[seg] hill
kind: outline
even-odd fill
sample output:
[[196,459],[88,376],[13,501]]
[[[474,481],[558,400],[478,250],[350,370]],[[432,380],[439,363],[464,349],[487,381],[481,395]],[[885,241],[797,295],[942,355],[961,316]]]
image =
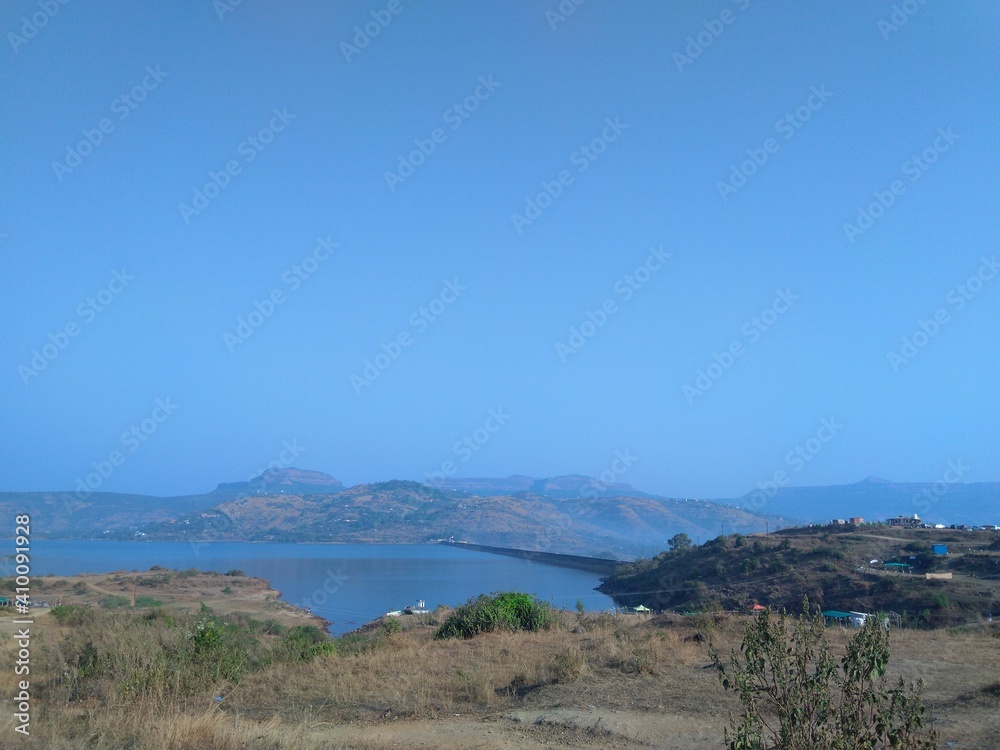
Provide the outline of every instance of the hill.
[[334,477],[318,471],[293,468],[270,468],[247,482],[223,483],[218,485],[216,493],[248,494],[253,493],[263,494],[280,493],[333,493],[345,489],[344,485]]
[[502,496],[481,496],[458,492],[446,492],[416,482],[397,481],[360,485],[332,494],[252,494],[230,499],[215,506],[143,528],[147,538],[170,540],[208,539],[261,541],[421,543],[448,538],[492,546],[617,558],[629,558],[662,550],[671,534],[682,532],[704,539],[723,527],[746,532],[761,529],[764,518],[737,508],[707,502],[628,497],[614,497],[565,499],[526,492]]
[[435,479],[431,485],[438,489],[460,492],[487,497],[528,493],[552,498],[605,497],[656,497],[647,493],[639,491],[627,483],[611,482],[606,483],[598,479],[582,475],[565,475],[538,479],[521,475],[512,475],[502,479],[492,478],[453,478]]
[[0,496],[0,518],[7,521],[6,528],[12,531],[14,516],[24,513],[30,514],[35,538],[102,538],[108,532],[118,535],[125,532],[131,534],[148,524],[168,520],[179,515],[209,508],[228,497],[226,493],[173,497],[161,497],[145,495],[102,492],[87,493],[65,492],[2,492]]
[[[873,612],[894,611],[908,624],[934,626],[978,622],[1000,612],[1000,533],[927,529],[904,530],[874,525],[861,527],[835,526],[788,529],[766,536],[720,536],[702,545],[662,553],[653,558],[620,568],[598,588],[625,605],[689,611],[712,609],[745,610],[755,603],[793,612],[801,611],[803,597],[824,610]],[[932,544],[947,544],[949,555],[934,555]],[[929,580],[926,573],[951,573],[951,580]]]

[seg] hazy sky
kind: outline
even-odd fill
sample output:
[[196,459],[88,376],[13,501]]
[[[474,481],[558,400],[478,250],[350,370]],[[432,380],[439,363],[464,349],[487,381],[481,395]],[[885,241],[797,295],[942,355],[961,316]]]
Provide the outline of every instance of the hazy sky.
[[778,473],[790,485],[849,483],[873,475],[901,481],[938,481],[956,459],[970,467],[964,481],[999,481],[1000,250],[998,232],[1000,8],[993,2],[569,2],[273,2],[99,3],[15,0],[3,6],[0,226],[2,485],[3,490],[71,490],[89,475],[91,489],[160,494],[194,493],[246,478],[274,461],[329,472],[347,484],[441,473],[457,476],[599,474],[674,497],[725,497],[743,494]]

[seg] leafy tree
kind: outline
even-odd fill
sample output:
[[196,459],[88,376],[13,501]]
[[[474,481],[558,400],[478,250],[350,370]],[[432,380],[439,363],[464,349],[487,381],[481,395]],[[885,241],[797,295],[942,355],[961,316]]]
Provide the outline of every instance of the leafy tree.
[[675,552],[683,552],[689,550],[692,545],[692,541],[686,533],[677,533],[667,541],[671,550]]
[[901,678],[895,686],[890,686],[884,672],[890,655],[890,639],[881,617],[870,617],[850,641],[845,654],[839,661],[829,652],[822,615],[810,615],[807,609],[795,622],[790,635],[785,616],[764,611],[745,627],[741,649],[742,657],[733,652],[726,667],[713,647],[711,655],[724,690],[736,692],[742,704],[740,719],[725,731],[726,745],[731,750],[931,750],[936,747],[936,732],[925,726],[920,684],[907,687]]

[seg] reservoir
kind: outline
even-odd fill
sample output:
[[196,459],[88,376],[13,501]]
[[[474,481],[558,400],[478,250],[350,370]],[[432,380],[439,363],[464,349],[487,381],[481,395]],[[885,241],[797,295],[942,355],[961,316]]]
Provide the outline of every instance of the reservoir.
[[234,569],[269,580],[287,602],[307,609],[331,622],[330,631],[337,636],[381,615],[424,599],[431,610],[440,604],[455,606],[481,593],[514,590],[530,593],[558,608],[573,609],[580,600],[589,612],[614,607],[613,599],[594,590],[601,580],[596,573],[511,557],[441,545],[425,544],[296,544],[288,543],[61,541],[34,540],[32,546],[32,571],[35,576],[148,570],[152,565],[180,569],[192,568],[223,573]]

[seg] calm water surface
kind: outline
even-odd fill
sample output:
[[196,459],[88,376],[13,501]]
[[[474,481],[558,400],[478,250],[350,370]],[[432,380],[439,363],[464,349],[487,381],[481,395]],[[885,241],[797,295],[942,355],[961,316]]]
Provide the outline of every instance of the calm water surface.
[[230,543],[71,541],[33,541],[32,571],[35,576],[51,574],[103,573],[119,570],[146,570],[153,565],[182,569],[193,567],[220,572],[236,569],[269,580],[287,602],[308,608],[332,623],[330,631],[338,635],[391,610],[425,599],[431,609],[440,604],[457,605],[478,594],[510,589],[526,591],[559,607],[573,608],[580,599],[589,611],[614,607],[612,599],[592,589],[601,582],[597,574],[530,561],[439,545]]

